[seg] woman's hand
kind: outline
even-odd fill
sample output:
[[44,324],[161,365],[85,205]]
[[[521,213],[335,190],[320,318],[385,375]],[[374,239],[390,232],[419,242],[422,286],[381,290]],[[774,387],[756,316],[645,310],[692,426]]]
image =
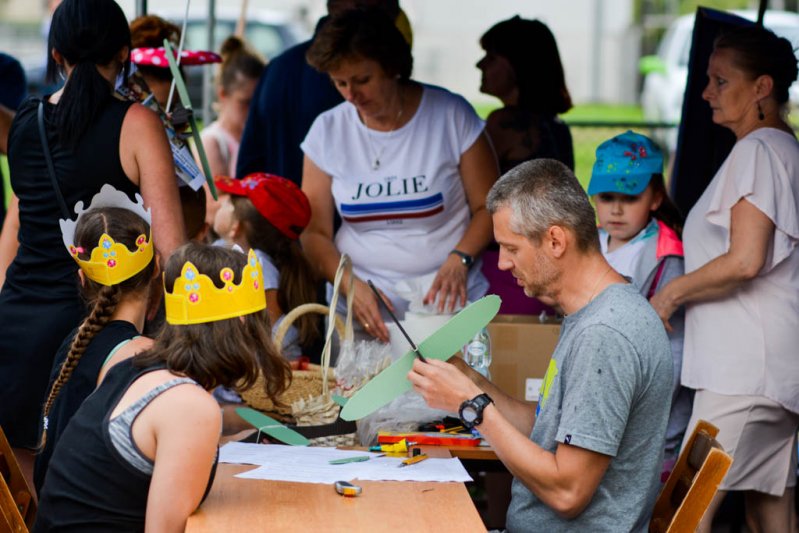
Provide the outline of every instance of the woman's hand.
[[456,304],[460,301],[461,305],[465,307],[467,300],[467,285],[468,269],[457,255],[451,253],[440,268],[431,286],[424,299],[424,303],[428,304],[437,302],[437,308],[439,313],[443,313],[445,309],[450,313],[454,312]]
[[673,300],[670,289],[672,285],[670,283],[654,294],[650,301],[650,303],[661,319],[667,332],[672,333],[672,327],[669,322],[669,320],[679,306]]
[[[389,333],[383,320],[380,310],[380,304],[371,288],[363,281],[355,277],[353,283],[352,291],[354,290],[353,312],[356,320],[364,327],[365,331],[382,342],[389,342]],[[393,305],[383,292],[378,289],[383,300],[392,311],[394,311]]]

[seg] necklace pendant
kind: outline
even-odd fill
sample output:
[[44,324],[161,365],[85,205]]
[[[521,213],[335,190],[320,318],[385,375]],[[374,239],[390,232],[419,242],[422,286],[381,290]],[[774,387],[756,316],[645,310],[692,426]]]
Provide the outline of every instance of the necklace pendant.
[[376,158],[373,163],[372,168],[374,171],[378,170],[380,166],[380,162],[379,158]]

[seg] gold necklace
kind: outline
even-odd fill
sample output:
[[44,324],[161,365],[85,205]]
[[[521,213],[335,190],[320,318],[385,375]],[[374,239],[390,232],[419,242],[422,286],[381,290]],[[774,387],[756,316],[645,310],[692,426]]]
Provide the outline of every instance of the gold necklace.
[[[374,158],[372,165],[372,170],[376,171],[380,168],[382,155],[385,149],[386,145],[380,146],[379,151],[375,151],[373,145],[372,132],[367,123],[366,115],[363,115],[363,122],[367,132],[367,140],[369,147],[369,152]],[[394,127],[386,131],[387,134],[395,131],[399,128],[404,109],[401,88],[398,88],[398,95],[400,107],[394,122]]]

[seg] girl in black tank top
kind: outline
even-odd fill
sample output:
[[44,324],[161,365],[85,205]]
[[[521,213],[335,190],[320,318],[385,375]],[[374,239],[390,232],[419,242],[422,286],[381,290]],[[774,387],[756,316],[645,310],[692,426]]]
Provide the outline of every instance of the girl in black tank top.
[[[101,370],[116,351],[130,352],[130,348],[124,349],[122,345],[139,336],[143,325],[149,300],[150,281],[158,274],[155,259],[127,266],[120,257],[118,267],[126,269],[117,279],[96,281],[91,277],[97,277],[88,263],[78,263],[82,268],[82,297],[91,304],[90,315],[64,341],[55,357],[48,396],[45,402],[42,417],[42,450],[36,457],[34,469],[34,483],[37,491],[41,490],[50,457],[66,425],[86,398],[95,390]],[[95,248],[101,247],[105,235],[132,252],[138,253],[140,236],[150,236],[150,224],[136,212],[117,207],[105,207],[87,210],[78,219],[71,239],[78,251],[77,257],[83,261],[89,261]]]
[[164,280],[167,323],[150,350],[114,366],[94,394],[83,403],[67,426],[53,454],[40,496],[40,506],[34,531],[142,531],[146,526],[155,531],[181,528],[207,492],[215,465],[221,418],[220,409],[208,392],[219,385],[243,392],[263,373],[267,395],[274,399],[284,390],[290,377],[289,367],[271,342],[261,267],[254,255],[247,257],[236,251],[190,243],[177,250],[165,265]]

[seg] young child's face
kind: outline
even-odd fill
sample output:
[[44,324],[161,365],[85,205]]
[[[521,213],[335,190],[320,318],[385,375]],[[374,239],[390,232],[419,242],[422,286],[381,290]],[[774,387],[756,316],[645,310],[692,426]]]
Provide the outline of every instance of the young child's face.
[[235,216],[233,203],[229,194],[220,195],[220,204],[214,218],[213,229],[222,239],[230,240],[232,236],[231,231],[236,221]]
[[658,208],[662,200],[659,195],[654,192],[650,184],[640,195],[627,195],[619,193],[599,193],[594,196],[597,214],[600,225],[610,236],[611,242],[615,241],[615,245],[623,244],[629,241],[639,233],[649,222],[652,212]]
[[258,79],[242,78],[236,89],[227,94],[222,90],[218,96],[220,107],[220,115],[224,114],[226,119],[231,123],[239,125],[243,128],[247,118],[252,98],[254,94]]

